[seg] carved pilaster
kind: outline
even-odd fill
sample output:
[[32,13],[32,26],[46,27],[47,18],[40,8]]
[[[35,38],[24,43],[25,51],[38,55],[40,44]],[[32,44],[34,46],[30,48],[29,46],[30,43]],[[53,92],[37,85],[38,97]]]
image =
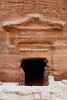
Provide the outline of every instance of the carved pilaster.
[[25,72],[24,71],[20,66],[19,71],[19,84],[21,85],[25,85]]

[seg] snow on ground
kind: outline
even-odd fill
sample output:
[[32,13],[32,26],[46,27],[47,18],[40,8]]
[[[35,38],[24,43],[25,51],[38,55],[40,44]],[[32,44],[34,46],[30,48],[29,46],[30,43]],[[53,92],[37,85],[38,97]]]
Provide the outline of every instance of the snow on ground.
[[0,100],[16,100],[14,99],[19,100],[67,100],[67,80],[58,81],[54,81],[54,77],[52,76],[50,76],[48,77],[49,81],[49,85],[47,86],[19,86],[19,83],[4,83],[0,82]]

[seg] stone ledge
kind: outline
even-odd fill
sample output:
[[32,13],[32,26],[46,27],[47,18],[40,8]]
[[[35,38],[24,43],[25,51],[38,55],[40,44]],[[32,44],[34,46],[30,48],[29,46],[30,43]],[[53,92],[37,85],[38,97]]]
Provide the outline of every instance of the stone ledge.
[[52,83],[48,85],[50,86],[19,86],[19,84],[17,83],[2,83],[1,81],[0,88],[0,100],[3,100],[1,99],[6,100],[16,100],[14,99],[19,100],[19,99],[22,100],[29,100],[27,99],[32,100],[67,100],[67,80],[58,81],[54,81],[53,78],[53,76],[51,80],[52,82]]

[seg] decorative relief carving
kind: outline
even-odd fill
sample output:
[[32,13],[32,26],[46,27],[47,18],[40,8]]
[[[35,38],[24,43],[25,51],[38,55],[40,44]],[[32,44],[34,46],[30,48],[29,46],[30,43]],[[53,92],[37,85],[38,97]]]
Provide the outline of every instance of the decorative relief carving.
[[[48,39],[52,37],[51,36],[49,37],[50,36],[46,37],[46,36],[43,32],[51,30],[57,30],[61,31],[63,29],[65,22],[61,20],[46,18],[41,14],[30,14],[25,17],[17,19],[14,19],[6,21],[3,22],[3,28],[7,31],[9,31],[9,37],[7,36],[10,40],[10,44],[9,42],[10,45],[8,45],[8,48],[15,48],[13,49],[17,48],[17,44],[21,42],[28,43],[30,41],[29,45],[27,44],[20,44],[19,47],[20,51],[24,50],[28,50],[33,49],[31,50],[38,49],[36,50],[40,49],[47,50],[47,48],[51,48],[51,44],[47,43],[43,43],[44,39],[46,41],[52,41],[52,44],[54,40],[52,39],[54,38],[50,39],[50,40]],[[33,43],[35,44],[32,44],[32,46],[30,45],[31,41],[37,42],[38,41],[41,42],[42,40],[42,44],[38,44],[38,43],[37,44]],[[34,34],[36,31],[37,36],[33,35],[31,35],[29,34]],[[32,33],[28,33],[27,32],[29,32],[29,31]],[[26,34],[27,33],[27,35],[30,35],[28,36],[26,36]],[[31,30],[33,31],[31,32],[30,29]],[[24,33],[20,34],[22,32]],[[22,31],[26,31],[24,32]],[[39,32],[40,30],[40,34]],[[47,32],[46,34],[48,34]]]
[[20,42],[22,43],[17,44],[17,47],[21,50],[19,51],[26,50],[24,51],[29,50],[27,51],[32,50],[48,50],[49,47],[50,49],[52,44],[48,42],[40,43],[32,43],[32,46],[31,43],[24,43]]
[[57,20],[53,19],[55,20],[52,19],[44,18],[44,16],[40,14],[33,14],[26,16],[26,17],[12,20],[6,21],[3,22],[3,25],[4,29],[5,29],[9,31],[17,29],[15,30],[22,30],[20,31],[25,30],[45,30],[43,31],[48,30],[62,30],[65,23],[65,22],[61,20]]

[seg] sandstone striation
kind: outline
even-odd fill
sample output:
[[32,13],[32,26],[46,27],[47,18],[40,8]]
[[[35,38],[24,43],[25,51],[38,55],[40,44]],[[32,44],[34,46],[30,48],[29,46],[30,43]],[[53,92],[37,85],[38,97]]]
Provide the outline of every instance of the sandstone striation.
[[[0,81],[5,82],[18,82],[23,85],[30,85],[29,83],[31,83],[31,85],[46,85],[48,84],[48,75],[53,75],[56,81],[58,80],[59,81],[65,79],[67,79],[67,1],[65,0],[41,0],[1,0],[0,3]],[[32,63],[32,64],[29,63],[33,62]],[[37,97],[37,96],[38,95],[34,96]],[[34,79],[34,83],[33,81]]]

